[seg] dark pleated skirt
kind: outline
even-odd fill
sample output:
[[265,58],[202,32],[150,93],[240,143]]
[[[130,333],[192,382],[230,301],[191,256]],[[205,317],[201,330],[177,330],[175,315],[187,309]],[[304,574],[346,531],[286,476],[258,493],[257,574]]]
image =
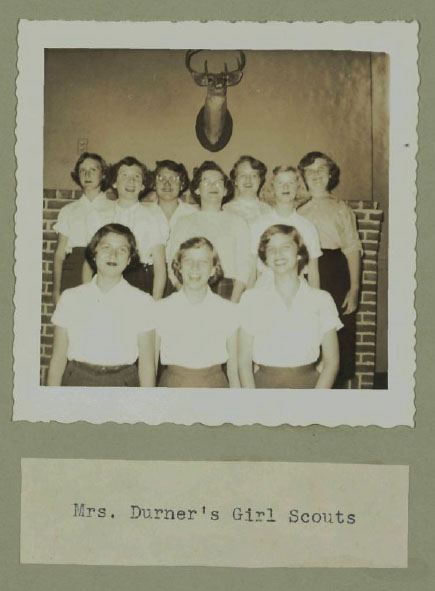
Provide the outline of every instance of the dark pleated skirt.
[[85,247],[74,247],[71,253],[67,254],[64,260],[62,268],[61,287],[61,292],[69,288],[75,287],[82,284],[82,271],[85,260]]
[[222,278],[217,284],[212,287],[212,291],[216,293],[225,299],[230,300],[232,295],[235,280],[231,278]]
[[219,364],[214,366],[198,369],[194,369],[173,365],[169,365],[163,368],[162,375],[159,384],[160,387],[176,388],[228,388],[228,381]]
[[139,387],[139,381],[138,372],[136,364],[117,366],[103,366],[91,364],[70,360],[67,365],[62,380],[62,386],[85,387]]
[[336,250],[323,249],[323,255],[318,259],[319,263],[320,285],[321,289],[328,291],[334,299],[341,320],[344,326],[337,333],[339,342],[340,362],[339,372],[335,384],[336,388],[342,385],[344,381],[352,378],[355,373],[356,322],[356,313],[345,315],[342,314],[342,305],[346,294],[350,287],[350,277],[347,259],[340,249]]
[[288,368],[259,365],[259,369],[254,375],[255,384],[258,389],[270,388],[271,389],[277,388],[300,389],[310,389],[314,388],[317,382],[319,375],[316,369],[316,363],[301,366]]
[[152,295],[153,289],[154,274],[154,270],[153,265],[140,264],[139,266],[135,267],[124,272],[124,277],[132,286],[136,287],[142,291]]

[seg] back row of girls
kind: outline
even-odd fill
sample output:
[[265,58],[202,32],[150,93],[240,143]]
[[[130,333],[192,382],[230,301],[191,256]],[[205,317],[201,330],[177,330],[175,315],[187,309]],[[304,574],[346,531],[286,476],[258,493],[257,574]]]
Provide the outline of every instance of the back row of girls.
[[[55,229],[60,233],[55,258],[55,301],[63,288],[91,280],[92,270],[84,261],[85,248],[97,228],[110,222],[130,228],[139,249],[140,263],[134,267],[130,264],[123,274],[129,283],[153,295],[156,300],[177,290],[183,291],[181,279],[172,269],[181,245],[193,238],[205,238],[216,250],[222,265],[222,276],[213,289],[222,297],[237,303],[246,288],[255,284],[279,292],[270,266],[264,265],[264,257],[258,256],[260,238],[271,225],[281,225],[296,228],[308,250],[307,264],[302,266],[311,287],[329,287],[346,328],[339,333],[341,365],[339,382],[352,376],[354,371],[354,316],[358,298],[360,247],[354,215],[345,203],[334,198],[329,192],[339,181],[339,169],[326,155],[314,152],[304,157],[299,164],[299,172],[293,167],[278,167],[273,170],[274,208],[258,199],[258,195],[265,181],[267,169],[263,163],[249,156],[243,156],[235,164],[228,178],[215,162],[205,162],[194,171],[190,189],[199,208],[181,201],[180,197],[189,184],[185,166],[171,161],[159,161],[153,175],[153,187],[157,200],[150,203],[139,203],[148,181],[148,172],[142,163],[132,157],[124,158],[109,170],[99,155],[85,153],[79,160],[72,175],[83,189],[83,198],[61,210]],[[312,197],[297,213],[295,207],[300,173]],[[117,201],[108,200],[101,190],[110,183],[117,194]],[[263,309],[258,316],[267,317]],[[165,276],[169,269],[169,282]],[[288,341],[294,340],[290,332]]]

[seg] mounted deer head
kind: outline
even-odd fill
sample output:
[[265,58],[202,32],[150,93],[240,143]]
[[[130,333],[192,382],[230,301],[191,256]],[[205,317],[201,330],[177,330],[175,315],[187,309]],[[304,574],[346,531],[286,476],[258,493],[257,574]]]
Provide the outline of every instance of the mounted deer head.
[[223,149],[231,138],[233,125],[232,118],[227,108],[227,88],[238,84],[242,78],[246,60],[244,52],[240,50],[236,69],[229,71],[226,63],[224,63],[224,70],[218,73],[209,72],[207,60],[204,61],[204,70],[199,72],[190,67],[192,56],[203,50],[187,50],[185,57],[185,64],[196,84],[203,87],[207,87],[206,102],[199,112],[196,121],[196,131],[197,137],[202,146],[208,150],[214,152]]

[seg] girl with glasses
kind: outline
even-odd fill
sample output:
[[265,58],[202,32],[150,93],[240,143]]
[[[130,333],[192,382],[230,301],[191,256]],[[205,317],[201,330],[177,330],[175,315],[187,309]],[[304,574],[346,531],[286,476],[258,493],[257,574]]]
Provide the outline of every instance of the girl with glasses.
[[[222,204],[232,197],[232,184],[221,168],[214,161],[205,161],[199,167],[195,168],[190,188],[192,196],[200,203],[200,210],[179,220],[174,228],[170,240],[168,261],[172,262],[182,242],[197,236],[202,236],[208,239],[214,246],[219,256],[225,276],[219,281],[214,289],[221,296],[234,302],[238,302],[243,291],[247,284],[250,268],[250,237],[247,224],[238,216],[222,210]],[[171,279],[177,289],[181,289],[181,283],[172,272]]]
[[[169,238],[177,221],[183,217],[191,214],[198,210],[197,205],[190,204],[183,200],[182,196],[189,187],[189,178],[186,169],[182,163],[177,163],[171,160],[156,161],[156,167],[153,173],[153,186],[156,196],[156,201],[144,203],[148,208],[166,241],[166,258],[168,261],[168,256]],[[169,279],[168,279],[165,286],[164,297],[176,291]]]

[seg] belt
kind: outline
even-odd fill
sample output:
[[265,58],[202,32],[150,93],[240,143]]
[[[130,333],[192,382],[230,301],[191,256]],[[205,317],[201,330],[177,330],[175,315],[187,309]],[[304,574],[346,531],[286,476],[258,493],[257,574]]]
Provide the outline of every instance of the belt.
[[95,375],[116,373],[134,366],[134,364],[112,365],[104,365],[92,364],[75,360],[71,360],[71,362],[80,368],[91,373]]

